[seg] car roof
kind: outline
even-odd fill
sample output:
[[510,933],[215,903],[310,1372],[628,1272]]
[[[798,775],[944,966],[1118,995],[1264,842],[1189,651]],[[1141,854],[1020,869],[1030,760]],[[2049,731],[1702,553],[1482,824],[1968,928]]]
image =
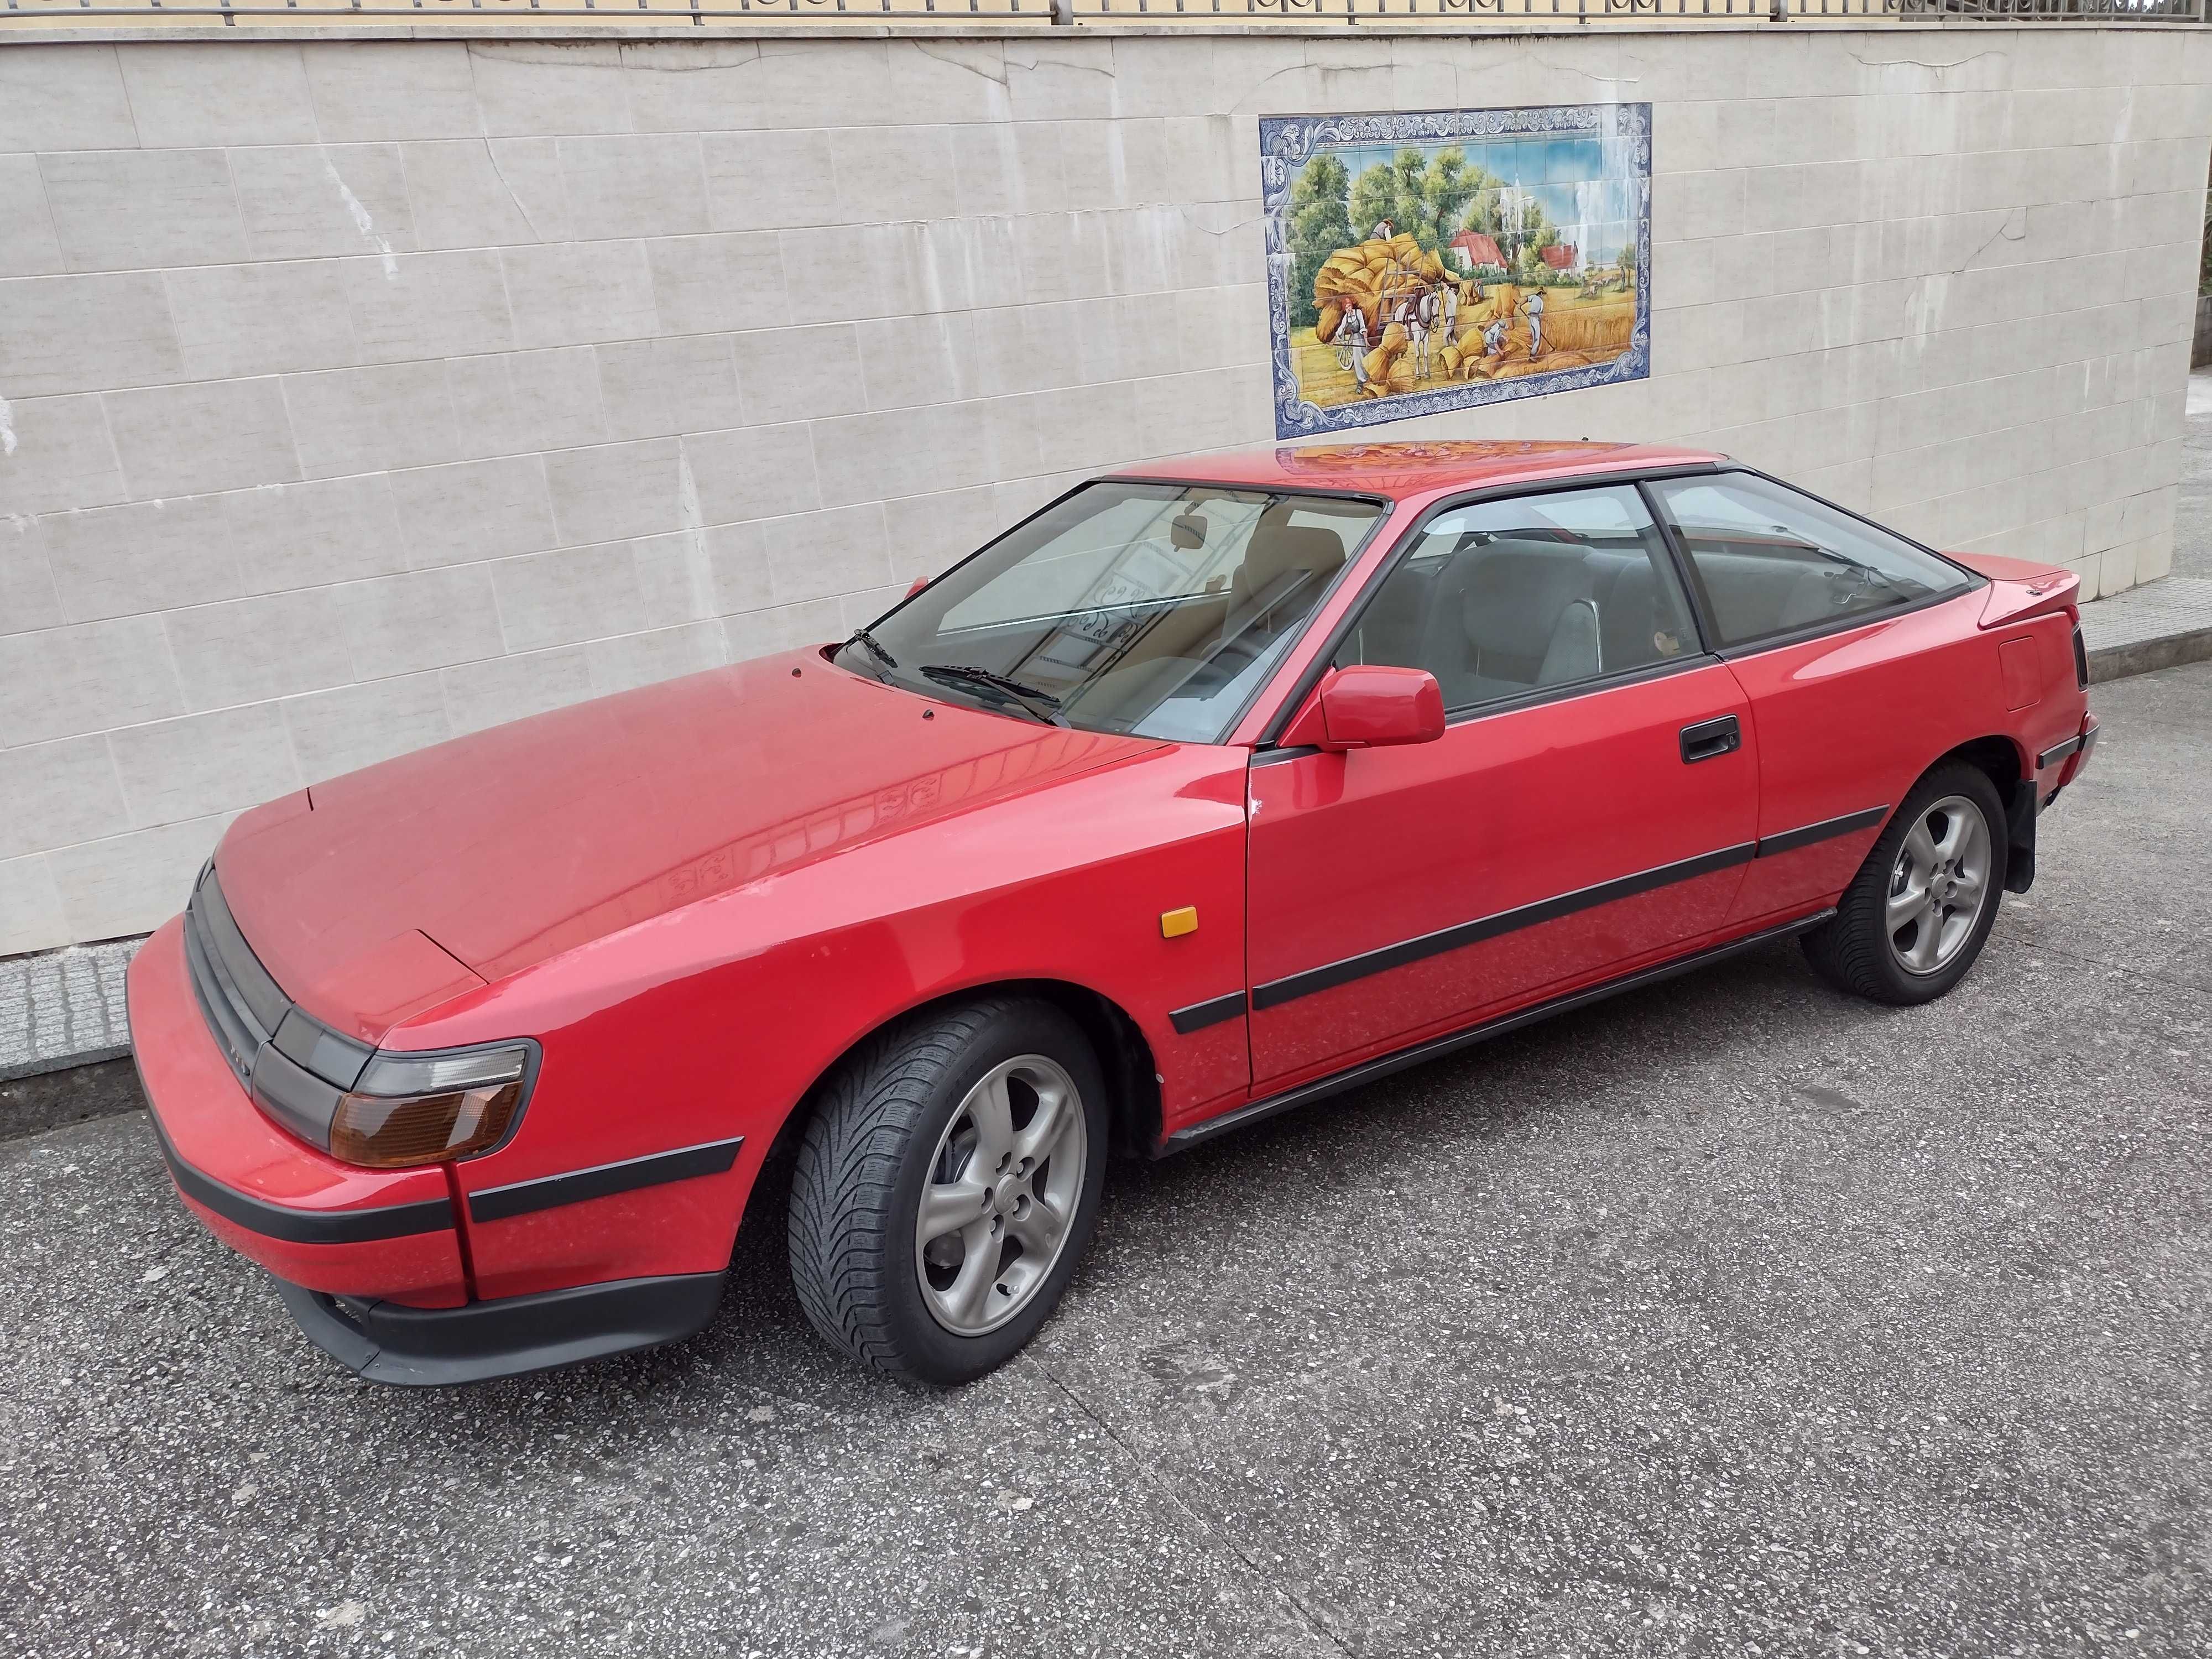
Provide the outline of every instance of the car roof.
[[1556,441],[1426,441],[1276,447],[1181,458],[1119,470],[1112,477],[1182,481],[1279,489],[1299,489],[1370,493],[1399,501],[1452,491],[1626,470],[1713,464],[1727,459],[1713,452],[1629,443]]

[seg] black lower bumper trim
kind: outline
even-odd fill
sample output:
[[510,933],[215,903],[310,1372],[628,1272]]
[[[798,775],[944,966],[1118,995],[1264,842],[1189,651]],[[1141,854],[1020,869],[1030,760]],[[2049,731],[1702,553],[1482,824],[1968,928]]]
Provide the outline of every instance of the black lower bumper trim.
[[744,1139],[743,1136],[481,1190],[468,1198],[470,1220],[479,1224],[509,1218],[550,1208],[704,1176],[726,1173],[732,1166]]
[[633,1279],[434,1310],[333,1296],[277,1279],[277,1292],[309,1339],[351,1371],[369,1381],[403,1386],[449,1386],[516,1376],[681,1340],[704,1328],[718,1307],[725,1276],[716,1273]]
[[[182,1194],[228,1221],[264,1237],[288,1243],[313,1244],[362,1243],[454,1229],[453,1208],[447,1198],[346,1210],[307,1210],[274,1204],[221,1183],[185,1160],[172,1145],[149,1092],[149,1119],[174,1182]],[[143,1067],[139,1079],[144,1092]]]
[[2036,758],[2036,769],[2039,772],[2049,768],[2069,757],[2083,746],[2085,738],[2081,733],[2039,753]]

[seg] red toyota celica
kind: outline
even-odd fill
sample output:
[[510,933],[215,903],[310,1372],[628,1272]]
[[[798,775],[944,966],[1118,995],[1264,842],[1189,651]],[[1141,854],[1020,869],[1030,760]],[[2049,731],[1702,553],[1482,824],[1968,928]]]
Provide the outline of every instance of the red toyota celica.
[[1268,450],[1102,477],[1066,495],[848,639],[550,712],[324,782],[244,814],[129,975],[137,1056],[168,1168],[188,1205],[220,1238],[265,1267],[311,1339],[365,1377],[408,1384],[486,1379],[685,1337],[714,1314],[738,1227],[783,1217],[799,1297],[825,1339],[892,1377],[941,1385],[978,1376],[1018,1351],[1054,1307],[1094,1227],[1109,1147],[1158,1156],[1548,1014],[1787,933],[1838,988],[1889,1004],[1937,998],[1972,966],[2006,892],[2032,880],[2037,822],[2094,747],[2073,574],[2010,559],[1940,554],[1720,456],[1598,444],[1440,442]]

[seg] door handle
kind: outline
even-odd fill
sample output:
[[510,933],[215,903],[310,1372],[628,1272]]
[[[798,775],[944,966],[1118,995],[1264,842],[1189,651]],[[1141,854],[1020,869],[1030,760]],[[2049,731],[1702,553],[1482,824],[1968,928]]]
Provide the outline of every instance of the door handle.
[[1740,750],[1742,739],[1737,716],[1729,714],[1681,728],[1680,734],[1680,759],[1686,764],[1717,757]]

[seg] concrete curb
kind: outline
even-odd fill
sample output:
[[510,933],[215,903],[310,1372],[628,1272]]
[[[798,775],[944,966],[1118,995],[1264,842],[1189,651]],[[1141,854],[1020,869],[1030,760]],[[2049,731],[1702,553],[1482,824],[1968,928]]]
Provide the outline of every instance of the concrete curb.
[[2102,647],[2087,653],[2091,684],[2094,685],[2132,676],[2212,659],[2212,627]]
[[2212,658],[2212,579],[2169,576],[2083,605],[2081,616],[2083,641],[2092,684]]

